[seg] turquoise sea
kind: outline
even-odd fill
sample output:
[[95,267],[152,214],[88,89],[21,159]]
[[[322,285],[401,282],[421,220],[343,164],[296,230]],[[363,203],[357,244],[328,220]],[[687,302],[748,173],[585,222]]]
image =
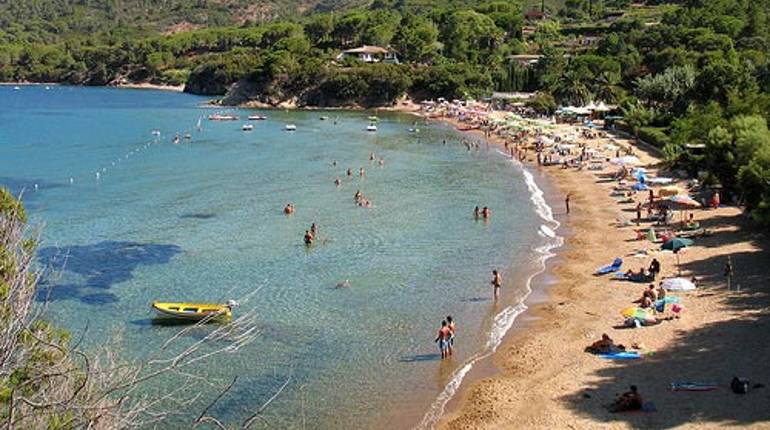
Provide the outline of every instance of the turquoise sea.
[[[408,133],[415,117],[381,112],[377,133],[364,131],[372,112],[302,112],[230,110],[244,120],[229,122],[202,121],[203,131],[195,130],[197,120],[218,111],[204,106],[205,98],[155,91],[93,88],[24,86],[19,90],[0,85],[0,184],[22,195],[33,223],[43,227],[39,263],[47,269],[48,317],[79,335],[86,327],[85,344],[92,348],[120,338],[121,353],[132,360],[147,357],[180,328],[151,324],[150,301],[221,301],[249,297],[235,313],[256,310],[260,336],[237,354],[222,356],[194,370],[224,387],[235,374],[240,379],[213,411],[227,422],[238,423],[271,396],[291,373],[292,381],[264,413],[269,423],[276,428],[380,428],[430,426],[474,361],[492,351],[524,307],[520,302],[529,293],[528,281],[559,241],[539,233],[541,224],[557,227],[530,174],[491,147],[468,152],[460,143],[461,135],[445,124],[420,122],[420,133]],[[441,362],[433,338],[441,320],[451,313],[458,323],[457,353],[451,361]],[[494,303],[490,283],[492,268],[501,268],[505,277],[502,300]],[[318,224],[321,242],[307,249],[301,239],[312,222]],[[475,221],[471,214],[475,204],[492,208],[491,222]],[[240,130],[248,114],[266,114],[267,121],[254,121],[251,133]],[[373,208],[358,208],[352,199],[357,189],[373,201]],[[173,145],[173,135],[190,132],[192,138]],[[295,204],[296,214],[286,217],[281,211],[287,203]],[[201,385],[204,405],[216,391]],[[297,132],[283,131],[286,123],[297,124]],[[342,280],[349,280],[349,288],[334,288]],[[384,165],[368,160],[372,152]],[[176,425],[188,429],[183,417]],[[180,340],[194,343],[195,335]]]

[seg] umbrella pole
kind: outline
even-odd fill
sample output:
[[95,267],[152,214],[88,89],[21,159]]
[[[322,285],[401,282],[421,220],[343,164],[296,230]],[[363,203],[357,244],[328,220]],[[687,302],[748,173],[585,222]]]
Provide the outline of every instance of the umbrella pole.
[[678,275],[680,277],[681,277],[681,273],[680,258],[678,250],[675,254],[676,254],[677,261]]

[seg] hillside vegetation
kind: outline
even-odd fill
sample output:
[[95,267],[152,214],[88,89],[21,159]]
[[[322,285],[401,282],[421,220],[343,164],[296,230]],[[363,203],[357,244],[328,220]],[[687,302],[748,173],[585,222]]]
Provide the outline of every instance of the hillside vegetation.
[[[301,105],[332,106],[355,104],[369,106],[390,104],[406,93],[415,98],[483,97],[494,91],[541,91],[532,106],[547,113],[559,103],[581,104],[596,99],[620,105],[629,129],[663,149],[668,162],[723,188],[725,195],[745,204],[758,220],[770,221],[770,133],[766,127],[770,109],[770,0],[685,0],[666,2],[650,0],[644,6],[625,0],[565,0],[558,10],[558,2],[546,1],[547,19],[527,22],[524,17],[533,2],[445,0],[437,3],[420,0],[374,0],[365,6],[310,3],[283,7],[292,16],[268,21],[242,19],[249,3],[236,0],[122,0],[15,0],[2,6],[3,31],[0,35],[0,81],[56,81],[92,85],[131,81],[186,85],[187,92],[221,96],[238,83],[232,102],[251,100],[274,105],[285,102]],[[335,61],[341,50],[362,45],[390,46],[397,52],[402,64],[367,64],[354,59]],[[509,56],[524,53],[542,55],[535,65],[523,66]],[[168,34],[169,27],[184,22],[202,28]],[[313,12],[331,7],[335,12]]]

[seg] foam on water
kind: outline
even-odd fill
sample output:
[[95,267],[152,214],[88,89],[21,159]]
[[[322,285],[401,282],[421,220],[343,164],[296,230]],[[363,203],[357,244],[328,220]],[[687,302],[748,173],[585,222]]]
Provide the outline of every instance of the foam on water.
[[[512,306],[508,306],[495,316],[493,325],[487,336],[487,340],[483,350],[474,355],[452,374],[449,382],[433,403],[416,429],[431,429],[444,413],[447,403],[452,399],[459,389],[464,378],[477,362],[493,354],[497,349],[519,315],[528,309],[524,302],[531,293],[531,282],[533,278],[545,271],[547,260],[556,255],[551,251],[563,245],[563,237],[556,235],[550,237],[541,230],[537,233],[544,239],[544,243],[532,249],[537,256],[538,267],[528,277],[525,284],[526,291],[520,302]],[[521,171],[530,194],[530,199],[534,206],[534,211],[545,223],[541,226],[556,231],[561,224],[553,217],[553,210],[546,202],[543,191],[536,183],[532,174],[517,160],[511,159],[511,164]],[[508,157],[507,153],[497,150],[501,156]]]

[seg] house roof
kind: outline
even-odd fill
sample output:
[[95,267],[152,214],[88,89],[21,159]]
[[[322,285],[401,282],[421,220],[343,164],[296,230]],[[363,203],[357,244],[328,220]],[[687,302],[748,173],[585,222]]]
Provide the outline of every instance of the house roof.
[[360,53],[369,54],[385,54],[391,52],[387,49],[382,47],[376,46],[371,46],[365,45],[363,46],[343,51],[346,54],[362,54]]

